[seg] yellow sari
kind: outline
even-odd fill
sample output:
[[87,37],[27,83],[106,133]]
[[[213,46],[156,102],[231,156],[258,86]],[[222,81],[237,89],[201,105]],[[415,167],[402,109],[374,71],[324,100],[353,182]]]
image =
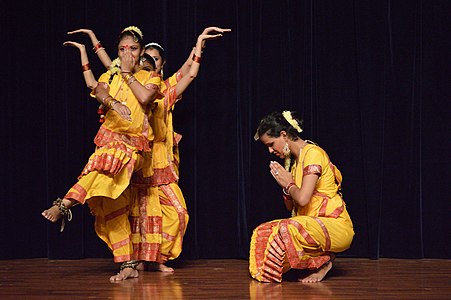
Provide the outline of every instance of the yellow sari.
[[[90,157],[77,182],[64,197],[83,203],[88,202],[91,211],[96,218],[95,225],[96,232],[101,239],[105,241],[112,252],[116,262],[121,262],[131,260],[133,248],[130,242],[131,229],[128,219],[130,207],[130,199],[125,191],[129,185],[133,174],[141,169],[152,170],[146,167],[149,163],[145,157],[150,156],[151,146],[153,138],[153,132],[148,121],[148,116],[151,107],[141,105],[121,76],[117,74],[113,76],[109,71],[101,75],[98,82],[108,88],[110,95],[127,106],[131,112],[131,121],[127,121],[122,118],[113,110],[109,110],[105,117],[105,121],[101,126],[94,140],[97,147],[95,151]],[[133,76],[148,89],[154,89],[160,86],[160,79],[156,77],[151,77],[147,71],[139,71]],[[111,83],[108,81],[112,77]]]
[[340,171],[331,163],[328,156],[324,150],[315,145],[308,144],[303,149],[299,161],[292,169],[293,177],[297,186],[301,187],[303,175],[315,174],[319,176],[312,198],[306,206],[293,208],[293,217],[286,219],[281,219],[263,223],[256,228],[253,233],[250,246],[250,263],[249,268],[252,278],[262,282],[281,282],[283,273],[292,268],[297,269],[315,269],[319,268],[331,259],[331,253],[341,252],[349,248],[354,235],[353,225],[339,191],[342,179]]
[[[180,75],[179,71],[163,83],[160,91],[164,91],[165,98],[154,101],[150,121],[154,134],[151,162],[152,174],[147,176],[141,172],[136,173],[133,179],[132,191],[133,207],[130,218],[132,225],[134,252],[134,259],[164,263],[169,260],[173,260],[179,256],[182,250],[183,239],[189,219],[184,198],[178,184],[178,168],[174,161],[174,150],[176,146],[172,121],[172,109],[178,98],[175,92],[175,85]],[[146,226],[139,226],[145,222]]]

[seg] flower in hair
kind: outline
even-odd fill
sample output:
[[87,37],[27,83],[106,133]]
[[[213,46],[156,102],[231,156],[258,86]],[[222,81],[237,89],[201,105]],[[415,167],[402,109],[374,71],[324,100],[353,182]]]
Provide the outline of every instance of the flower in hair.
[[143,36],[142,32],[138,27],[134,26],[129,26],[125,28],[121,31],[123,32],[128,31],[136,32],[139,35],[142,40],[143,38]]
[[112,75],[117,74],[119,73],[120,69],[121,62],[119,57],[115,59],[114,59],[111,64],[109,68],[109,70]]
[[283,111],[282,114],[283,116],[289,124],[299,132],[299,133],[302,132],[302,128],[299,125],[297,121],[293,119],[290,111]]

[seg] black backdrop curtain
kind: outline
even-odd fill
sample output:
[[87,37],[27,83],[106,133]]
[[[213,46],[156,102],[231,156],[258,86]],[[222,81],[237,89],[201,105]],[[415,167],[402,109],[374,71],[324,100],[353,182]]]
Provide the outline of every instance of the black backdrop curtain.
[[[61,258],[111,257],[94,233],[92,217],[87,206],[74,207],[74,219],[61,234],[57,226],[45,221],[39,214],[57,197],[63,196],[75,180],[94,148],[92,141],[98,127],[95,101],[90,99],[81,74],[79,54],[75,49],[62,47],[63,41],[73,39],[91,45],[85,36],[66,36],[67,31],[79,28],[93,28],[111,56],[116,57],[114,42],[121,29],[131,24],[143,29],[145,41],[158,41],[167,49],[168,61],[164,74],[169,75],[181,67],[202,28],[213,25],[231,28],[232,32],[218,40],[209,42],[203,57],[200,74],[174,109],[175,129],[183,135],[181,146],[181,186],[187,201],[190,217],[182,258],[246,258],[251,230],[263,221],[288,216],[281,201],[281,192],[268,172],[270,156],[265,147],[252,139],[259,118],[274,110],[296,110],[304,118],[304,137],[316,142],[325,149],[344,175],[344,196],[357,232],[352,247],[342,255],[357,257],[450,258],[450,227],[447,219],[450,212],[450,140],[449,136],[450,62],[451,3],[447,1],[408,0],[404,1],[315,1],[311,0],[249,1],[141,1],[1,1],[2,110],[1,157],[1,237],[0,259],[38,257]],[[93,52],[89,50],[91,65],[97,77],[104,71]]]

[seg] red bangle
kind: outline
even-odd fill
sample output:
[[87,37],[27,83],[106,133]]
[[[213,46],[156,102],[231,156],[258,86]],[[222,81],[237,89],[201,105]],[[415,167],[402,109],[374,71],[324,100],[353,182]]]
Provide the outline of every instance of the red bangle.
[[200,57],[195,54],[193,54],[192,60],[200,64],[201,60],[201,57]]
[[294,182],[290,182],[284,189],[283,187],[283,193],[288,196],[289,196],[289,189],[293,186],[295,186],[295,183]]
[[81,69],[82,67],[82,72],[84,72],[90,70],[90,64],[88,63],[84,65],[82,65]]
[[93,48],[94,51],[96,51],[101,48],[102,48],[102,46],[100,42],[100,40]]

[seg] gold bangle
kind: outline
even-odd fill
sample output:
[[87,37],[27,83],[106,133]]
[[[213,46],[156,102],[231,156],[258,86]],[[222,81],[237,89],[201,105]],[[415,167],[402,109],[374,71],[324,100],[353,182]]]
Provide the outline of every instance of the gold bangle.
[[108,106],[107,103],[107,99],[112,98],[112,97],[113,96],[109,95],[105,97],[101,100],[102,104],[105,104],[103,105]]
[[132,74],[127,81],[127,84],[130,86],[133,82],[137,81],[137,80]]
[[110,107],[113,111],[114,110],[113,105],[121,102],[117,101],[119,100],[113,99],[110,103]]
[[131,76],[130,72],[123,72],[121,73],[126,73],[126,75],[124,76],[122,76],[125,81],[128,81],[132,75]]
[[110,107],[108,108],[113,109],[113,105],[116,103],[118,103],[120,102],[115,99],[111,97],[111,98],[108,102],[107,107]]

